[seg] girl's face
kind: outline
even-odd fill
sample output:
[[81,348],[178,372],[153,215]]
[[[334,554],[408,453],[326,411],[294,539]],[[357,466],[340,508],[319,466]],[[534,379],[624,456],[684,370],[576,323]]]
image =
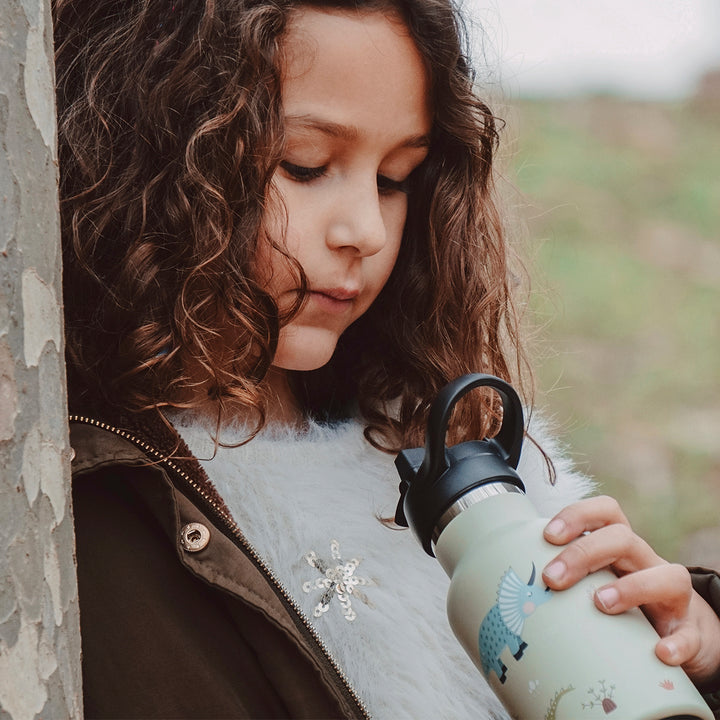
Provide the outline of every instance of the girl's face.
[[[429,80],[422,57],[401,21],[393,15],[320,10],[306,6],[294,12],[284,41],[282,97],[287,141],[285,155],[272,180],[288,212],[284,246],[303,268],[308,280],[308,294],[302,310],[281,330],[274,365],[282,369],[311,370],[327,364],[343,331],[366,311],[386,283],[397,258],[407,214],[406,180],[427,155],[432,120],[429,99]],[[269,278],[267,286],[282,311],[290,307],[300,292],[283,255],[271,249],[260,260]],[[284,216],[278,208],[266,218],[266,232],[282,244]]]

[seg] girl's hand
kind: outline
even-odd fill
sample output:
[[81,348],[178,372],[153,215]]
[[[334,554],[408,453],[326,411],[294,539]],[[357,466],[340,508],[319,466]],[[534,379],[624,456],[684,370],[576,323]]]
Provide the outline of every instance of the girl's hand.
[[552,544],[566,546],[543,570],[543,579],[551,589],[560,590],[568,588],[590,573],[609,566],[619,579],[598,589],[594,598],[596,606],[606,614],[618,614],[634,607],[641,607],[661,637],[655,648],[658,658],[669,665],[681,665],[697,686],[709,681],[720,671],[720,620],[711,607],[693,590],[688,570],[681,565],[669,563],[657,555],[647,543],[635,534],[617,502],[609,497],[603,496],[583,500],[565,508],[550,521],[544,531],[544,538]]

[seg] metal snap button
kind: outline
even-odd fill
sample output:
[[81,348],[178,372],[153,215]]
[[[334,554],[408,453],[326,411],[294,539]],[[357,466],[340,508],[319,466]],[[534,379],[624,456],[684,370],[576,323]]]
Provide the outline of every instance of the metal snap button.
[[181,531],[181,544],[184,549],[189,552],[197,552],[204,549],[208,544],[210,537],[210,532],[206,526],[200,523],[193,522],[185,525]]

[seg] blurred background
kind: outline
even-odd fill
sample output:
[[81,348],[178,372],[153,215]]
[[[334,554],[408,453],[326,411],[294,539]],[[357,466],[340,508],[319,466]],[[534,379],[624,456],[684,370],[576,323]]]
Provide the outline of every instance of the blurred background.
[[533,321],[542,331],[534,353],[539,392],[536,404],[553,417],[577,464],[600,482],[601,490],[619,499],[637,532],[668,560],[720,567],[720,2],[716,0],[542,0],[465,0],[463,7],[470,20],[479,82],[493,97],[493,106],[506,121],[504,154],[510,207],[530,255]]

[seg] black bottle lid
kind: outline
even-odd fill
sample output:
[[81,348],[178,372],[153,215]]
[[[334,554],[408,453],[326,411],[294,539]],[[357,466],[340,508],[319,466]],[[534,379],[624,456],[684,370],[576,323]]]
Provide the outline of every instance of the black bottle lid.
[[[474,488],[493,482],[505,482],[526,490],[516,470],[519,461],[524,432],[522,405],[514,387],[497,377],[478,373],[465,375],[451,382],[440,391],[429,412],[425,447],[402,450],[394,461],[400,477],[400,497],[395,518],[397,524],[411,528],[427,553],[433,557],[432,542],[433,532],[441,516],[461,497]],[[503,420],[499,431],[494,438],[468,441],[448,448],[445,444],[448,424],[455,404],[468,392],[479,387],[491,387],[501,396],[503,410]]]

